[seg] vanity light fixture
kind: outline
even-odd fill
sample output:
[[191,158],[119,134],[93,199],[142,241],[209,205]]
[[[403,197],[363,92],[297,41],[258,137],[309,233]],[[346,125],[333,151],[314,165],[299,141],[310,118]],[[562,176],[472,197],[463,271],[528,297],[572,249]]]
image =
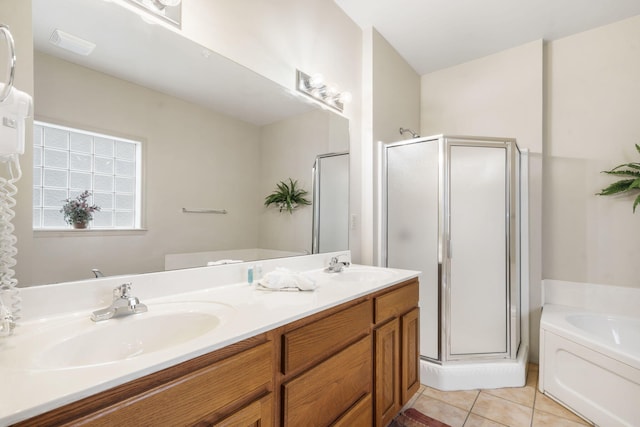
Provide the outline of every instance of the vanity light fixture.
[[340,92],[335,85],[326,84],[321,74],[309,75],[299,70],[296,70],[296,89],[300,92],[340,112],[343,112],[344,104],[349,102],[353,99],[351,93],[346,91]]
[[152,3],[160,10],[161,10],[168,6],[173,7],[179,5],[181,2],[181,0],[152,0]]
[[48,40],[53,44],[59,47],[80,55],[86,56],[90,54],[96,46],[96,44],[69,33],[66,32],[59,29],[55,29]]

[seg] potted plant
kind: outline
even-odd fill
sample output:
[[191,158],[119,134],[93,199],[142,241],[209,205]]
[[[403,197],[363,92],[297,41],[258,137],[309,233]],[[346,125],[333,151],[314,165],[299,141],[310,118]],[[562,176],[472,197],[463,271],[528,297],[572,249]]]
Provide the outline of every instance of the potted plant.
[[80,229],[86,228],[89,221],[93,220],[93,212],[100,211],[100,207],[96,205],[90,205],[87,199],[90,197],[90,191],[86,190],[75,198],[68,198],[64,201],[65,203],[59,211],[64,214],[64,220],[75,228]]
[[[596,194],[599,195],[612,195],[632,191],[633,193],[640,191],[640,163],[636,162],[620,164],[609,171],[603,171],[603,173],[613,175],[629,177],[613,183]],[[633,212],[635,213],[636,208],[640,203],[640,193],[635,199],[633,203]],[[636,149],[640,154],[640,145],[635,144]]]
[[281,181],[277,184],[277,189],[265,198],[264,205],[268,207],[273,204],[278,205],[280,213],[284,210],[288,211],[291,214],[299,205],[309,205],[312,203],[304,197],[309,193],[307,191],[298,187],[297,180],[293,180],[289,177],[289,182]]

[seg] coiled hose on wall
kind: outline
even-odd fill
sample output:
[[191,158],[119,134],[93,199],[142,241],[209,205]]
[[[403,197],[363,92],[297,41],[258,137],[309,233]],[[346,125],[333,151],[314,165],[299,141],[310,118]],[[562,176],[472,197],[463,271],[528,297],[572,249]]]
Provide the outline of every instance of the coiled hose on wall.
[[0,157],[1,164],[7,167],[9,178],[0,175],[0,336],[5,336],[11,334],[17,319],[19,319],[20,305],[21,301],[13,268],[16,264],[16,258],[17,250],[16,245],[17,239],[14,233],[14,226],[12,222],[15,215],[13,208],[16,204],[15,195],[17,191],[15,183],[22,176],[17,154],[6,157]]

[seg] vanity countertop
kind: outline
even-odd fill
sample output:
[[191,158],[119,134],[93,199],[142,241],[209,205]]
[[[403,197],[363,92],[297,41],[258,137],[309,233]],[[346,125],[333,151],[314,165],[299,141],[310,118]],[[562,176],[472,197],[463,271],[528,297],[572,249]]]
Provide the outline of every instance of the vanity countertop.
[[[246,282],[228,284],[141,300],[149,306],[149,312],[168,303],[211,304],[222,307],[221,324],[209,332],[170,347],[111,362],[80,366],[56,365],[56,361],[43,356],[48,348],[74,338],[85,331],[112,322],[136,321],[133,317],[142,318],[146,313],[94,323],[90,319],[91,310],[61,313],[30,319],[21,324],[14,335],[0,340],[0,376],[5,386],[0,389],[0,425],[7,425],[39,414],[149,374],[191,359],[357,298],[416,277],[417,271],[365,267],[370,274],[351,279],[349,275],[337,276],[343,273],[327,273],[322,269],[304,271],[316,280],[317,290],[301,292],[277,292],[260,290]],[[158,330],[156,334],[164,334],[165,330]],[[91,351],[93,346],[88,346],[86,351]]]

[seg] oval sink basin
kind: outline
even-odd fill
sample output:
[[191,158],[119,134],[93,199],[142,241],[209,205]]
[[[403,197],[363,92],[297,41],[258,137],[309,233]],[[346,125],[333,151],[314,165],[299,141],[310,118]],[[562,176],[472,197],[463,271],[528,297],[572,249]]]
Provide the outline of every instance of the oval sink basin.
[[[148,305],[148,312],[134,315],[116,318],[96,323],[88,319],[77,319],[74,324],[65,324],[60,337],[52,344],[43,348],[37,355],[35,361],[39,367],[51,369],[70,368],[105,364],[132,358],[162,350],[188,342],[204,335],[218,328],[233,309],[226,305],[214,303],[160,303]],[[47,336],[55,337],[56,331],[47,331]]]
[[326,273],[331,280],[342,282],[377,282],[392,279],[396,273],[392,271],[372,268],[348,267],[338,273]]

